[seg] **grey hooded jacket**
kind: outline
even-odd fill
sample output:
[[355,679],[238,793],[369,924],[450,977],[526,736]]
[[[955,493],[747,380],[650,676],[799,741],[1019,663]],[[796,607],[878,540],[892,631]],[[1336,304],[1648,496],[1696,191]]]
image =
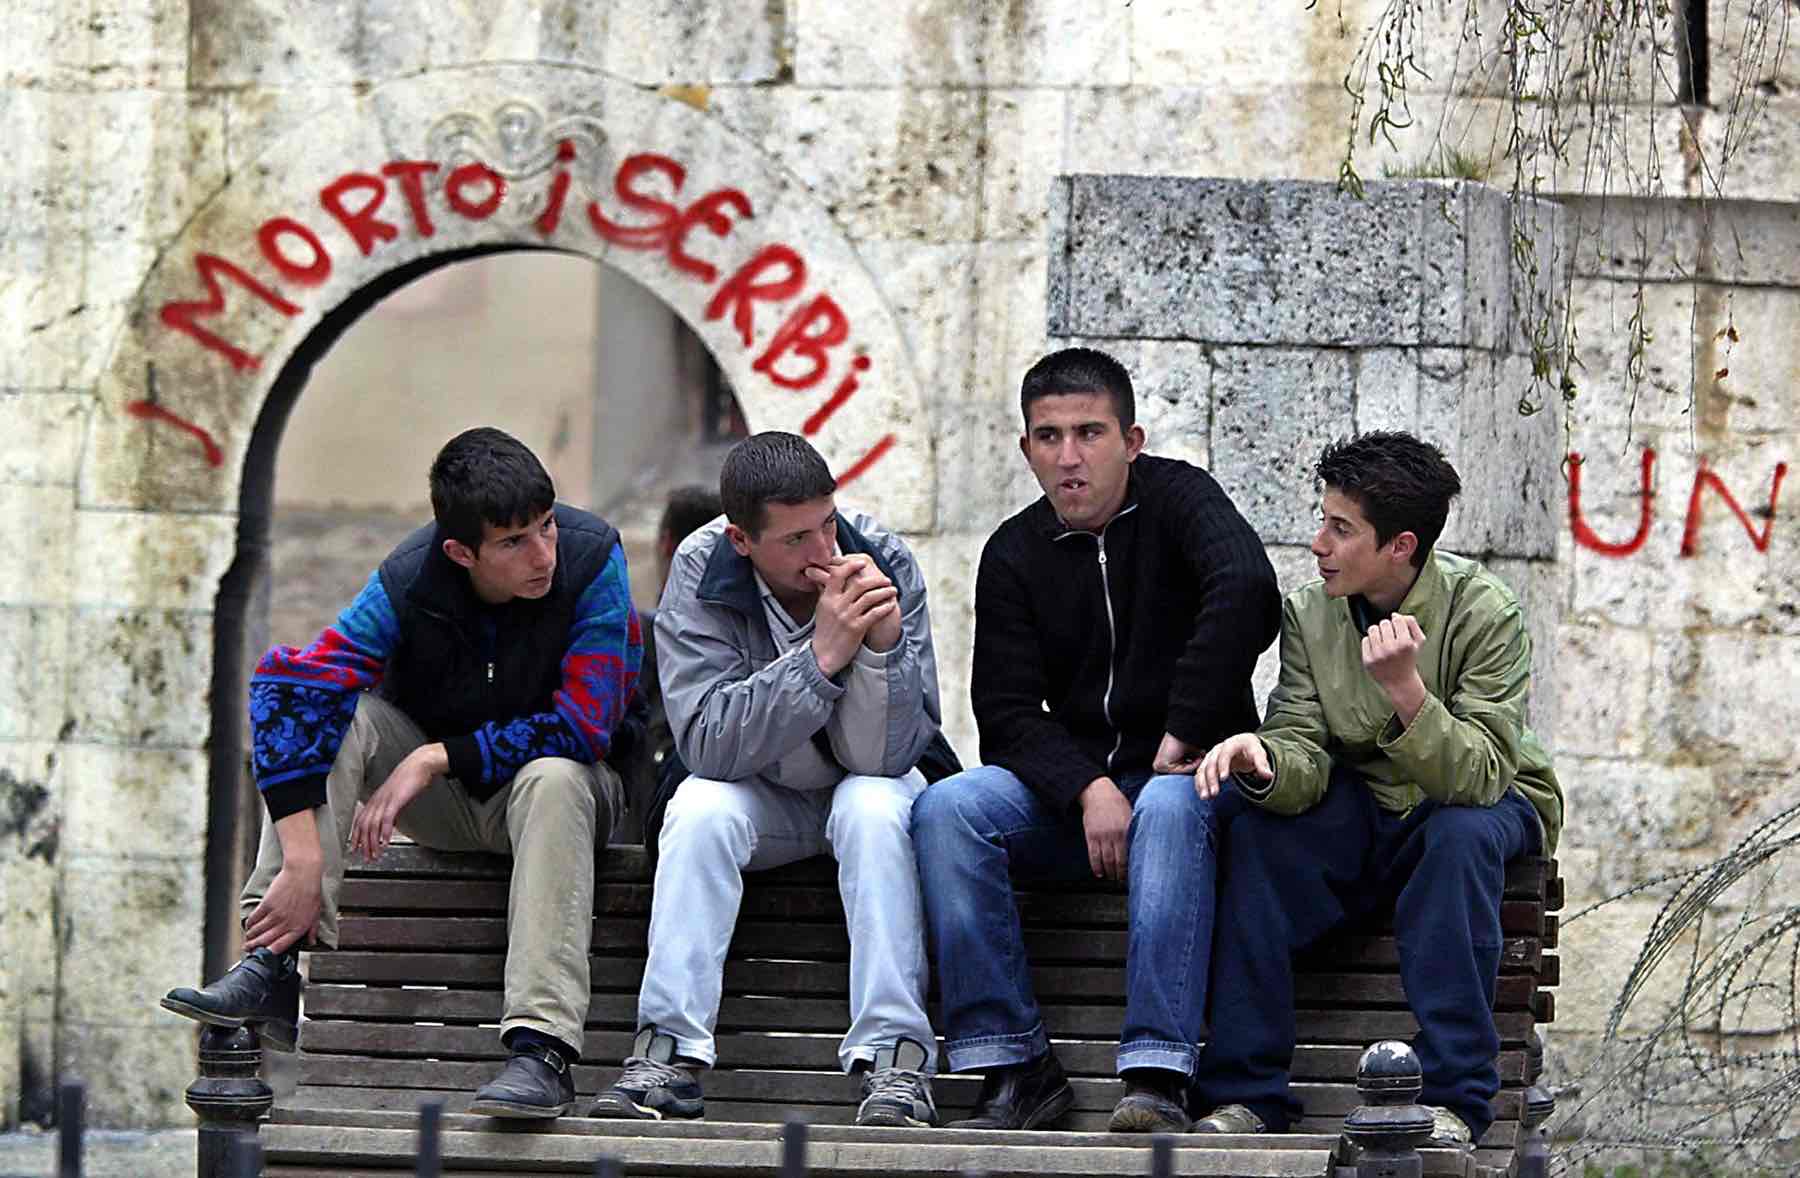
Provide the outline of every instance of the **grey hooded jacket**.
[[906,544],[864,513],[838,513],[839,552],[867,552],[898,589],[902,615],[902,641],[885,655],[862,648],[850,665],[831,678],[822,673],[809,642],[783,655],[769,628],[751,562],[732,548],[720,518],[693,533],[678,548],[655,618],[659,681],[676,748],[690,773],[713,780],[762,782],[800,790],[830,789],[847,773],[900,776],[915,766],[938,734],[941,714],[924,581]]

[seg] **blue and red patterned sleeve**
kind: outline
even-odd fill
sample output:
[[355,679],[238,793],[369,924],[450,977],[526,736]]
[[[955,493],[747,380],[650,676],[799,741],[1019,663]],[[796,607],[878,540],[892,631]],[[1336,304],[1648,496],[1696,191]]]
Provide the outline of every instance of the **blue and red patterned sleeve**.
[[554,695],[553,710],[484,724],[471,735],[444,740],[452,775],[478,796],[508,782],[527,762],[542,757],[562,757],[590,764],[603,758],[634,691],[642,659],[642,638],[639,619],[631,601],[626,561],[622,547],[615,543],[605,566],[579,597],[562,666],[562,684]]
[[399,636],[397,616],[376,572],[348,608],[307,648],[275,646],[262,657],[253,673],[249,694],[254,778],[273,820],[321,805],[326,801],[326,779],[362,692],[379,684]]

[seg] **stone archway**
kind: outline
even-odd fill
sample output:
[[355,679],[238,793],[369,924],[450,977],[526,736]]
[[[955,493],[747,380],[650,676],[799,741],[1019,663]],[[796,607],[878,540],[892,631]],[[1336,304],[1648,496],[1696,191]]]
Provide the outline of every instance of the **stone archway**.
[[677,100],[574,67],[533,64],[443,70],[373,87],[354,102],[319,114],[237,175],[197,214],[148,276],[102,384],[80,483],[82,508],[197,513],[232,512],[244,455],[276,373],[329,311],[383,275],[432,255],[487,248],[553,248],[608,261],[665,300],[705,341],[729,375],[755,428],[786,428],[811,436],[839,473],[903,531],[928,531],[934,514],[933,469],[916,374],[896,319],[848,239],[805,187],[715,120]]
[[[807,433],[855,494],[903,531],[930,531],[935,513],[935,463],[917,376],[897,320],[849,240],[806,188],[714,118],[665,96],[578,67],[526,64],[448,69],[381,84],[313,118],[238,171],[163,250],[145,279],[101,378],[79,466],[74,545],[89,561],[72,661],[87,668],[70,695],[67,728],[119,751],[69,773],[108,773],[117,804],[88,817],[90,837],[125,848],[150,838],[165,855],[119,912],[82,929],[81,960],[102,953],[108,929],[131,926],[158,963],[106,989],[108,1007],[150,1012],[163,986],[200,973],[208,871],[199,854],[212,798],[208,779],[224,781],[239,735],[215,729],[210,696],[233,694],[216,668],[241,661],[214,625],[244,584],[239,510],[280,434],[294,378],[357,310],[407,278],[455,259],[503,249],[554,249],[610,263],[650,290],[696,331],[732,382],[751,425]],[[179,1026],[157,1034],[149,1117],[169,1116],[189,1068]],[[111,876],[70,881],[85,895],[119,895]]]

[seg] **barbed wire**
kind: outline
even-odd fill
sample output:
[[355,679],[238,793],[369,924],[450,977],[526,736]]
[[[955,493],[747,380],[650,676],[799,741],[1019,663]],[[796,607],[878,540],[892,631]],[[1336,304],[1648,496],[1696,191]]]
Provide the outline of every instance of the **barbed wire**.
[[1769,1175],[1800,1173],[1800,893],[1791,886],[1799,860],[1787,853],[1800,844],[1800,803],[1762,822],[1726,854],[1711,862],[1642,881],[1567,916],[1565,927],[1612,904],[1664,887],[1670,888],[1620,986],[1598,1052],[1565,1081],[1565,1099],[1552,1130],[1567,1135],[1585,1124],[1587,1132],[1557,1150],[1560,1173],[1582,1173],[1589,1163],[1633,1151],[1660,1157],[1666,1173]]

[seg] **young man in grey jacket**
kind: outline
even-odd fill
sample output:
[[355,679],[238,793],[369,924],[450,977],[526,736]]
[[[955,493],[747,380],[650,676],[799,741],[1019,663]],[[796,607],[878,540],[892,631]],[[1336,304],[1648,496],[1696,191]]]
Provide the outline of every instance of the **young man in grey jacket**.
[[743,895],[742,874],[825,853],[836,856],[850,939],[850,1028],[839,1049],[839,1062],[860,1081],[859,1125],[931,1125],[937,1120],[928,1078],[936,1063],[935,1038],[924,1008],[927,973],[921,899],[909,828],[911,805],[926,783],[916,765],[938,736],[940,709],[924,582],[906,545],[866,515],[837,511],[834,480],[820,455],[798,435],[768,431],[744,440],[727,455],[719,481],[724,518],[699,529],[679,546],[655,619],[660,683],[676,747],[690,774],[675,790],[663,817],[636,1041],[619,1079],[599,1096],[591,1115],[627,1118],[696,1118],[704,1113],[699,1073],[713,1064],[724,961]]

